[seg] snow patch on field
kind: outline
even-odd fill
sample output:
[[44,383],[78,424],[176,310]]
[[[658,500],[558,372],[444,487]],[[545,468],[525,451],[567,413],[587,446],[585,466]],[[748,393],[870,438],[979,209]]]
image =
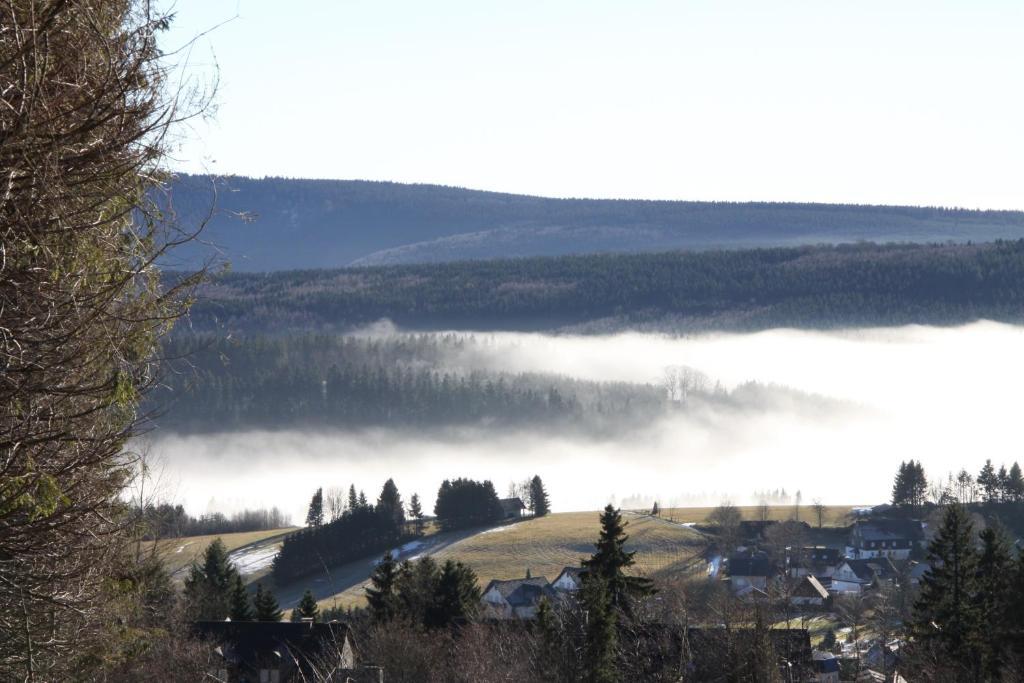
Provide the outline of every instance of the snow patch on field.
[[246,548],[230,553],[228,559],[241,575],[245,576],[270,567],[274,559],[280,551],[280,546],[275,544]]

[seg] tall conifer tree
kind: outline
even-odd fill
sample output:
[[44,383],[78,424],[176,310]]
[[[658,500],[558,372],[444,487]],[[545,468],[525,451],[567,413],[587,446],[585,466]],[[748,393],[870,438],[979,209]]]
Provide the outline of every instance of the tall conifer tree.
[[324,520],[323,505],[323,491],[321,486],[316,491],[312,497],[308,509],[306,521],[306,525],[313,528],[318,528],[322,525]]
[[929,547],[929,560],[931,568],[922,578],[920,594],[914,608],[914,619],[911,630],[916,654],[923,658],[922,665],[959,672],[973,681],[980,674],[980,662],[982,615],[977,599],[979,585],[978,576],[978,557],[973,544],[973,527],[964,508],[959,504],[953,504],[948,507],[942,523]]
[[190,617],[197,620],[222,620],[229,615],[231,594],[237,572],[228,560],[226,548],[221,539],[217,538],[205,549],[202,564],[193,564],[185,581],[185,593],[187,608]]
[[539,517],[546,516],[550,511],[550,503],[547,492],[539,475],[535,475],[530,482],[530,493],[531,505],[534,516]]
[[263,589],[262,584],[257,584],[257,590],[254,598],[255,618],[258,621],[277,622],[281,621],[283,615],[276,598],[271,591]]
[[633,565],[635,552],[627,552],[624,547],[628,537],[623,530],[629,523],[623,522],[620,511],[608,504],[600,517],[601,530],[595,553],[589,559],[583,560],[582,564],[588,573],[601,577],[606,584],[610,604],[614,607],[626,607],[627,597],[639,597],[652,594],[654,590],[652,582],[648,578],[626,575],[624,570]]
[[234,577],[229,600],[229,616],[232,621],[253,621],[254,615],[250,602],[250,597],[240,576],[236,573]]

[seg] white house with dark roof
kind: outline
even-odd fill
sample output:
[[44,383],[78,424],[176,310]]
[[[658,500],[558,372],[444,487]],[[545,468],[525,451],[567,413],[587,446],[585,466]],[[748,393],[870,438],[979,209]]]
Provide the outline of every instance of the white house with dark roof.
[[881,581],[895,581],[898,577],[898,573],[895,567],[887,557],[867,559],[845,559],[836,570],[831,578],[832,582],[829,590],[833,593],[858,593],[871,588]]
[[820,578],[831,577],[843,558],[842,553],[838,548],[831,548],[824,546],[808,546],[802,548],[798,556],[792,559],[789,568],[789,575],[795,578],[810,575]]
[[547,579],[543,577],[532,577],[523,579],[503,580],[492,580],[484,590],[481,600],[484,616],[489,618],[506,619],[531,619],[535,617],[541,598],[546,597],[553,600],[556,596]]
[[561,572],[555,580],[550,584],[552,589],[562,593],[566,593],[578,591],[582,586],[582,579],[584,570],[580,567],[576,567],[566,566]]
[[775,575],[771,562],[765,557],[731,557],[728,561],[727,570],[733,591],[738,594],[750,588],[757,589],[764,592],[767,588],[769,579]]
[[883,557],[899,560],[909,559],[913,550],[924,542],[924,533],[921,521],[905,519],[877,519],[856,521],[853,527],[845,554],[850,558],[861,559]]

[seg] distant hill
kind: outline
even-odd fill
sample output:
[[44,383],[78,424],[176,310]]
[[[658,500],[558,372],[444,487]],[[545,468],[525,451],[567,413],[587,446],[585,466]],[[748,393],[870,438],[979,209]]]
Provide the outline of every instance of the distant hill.
[[974,242],[1024,238],[1024,212],[851,205],[571,199],[554,199],[430,185],[411,185],[383,182],[230,177],[181,176],[172,187],[173,207],[188,224],[217,208],[200,242],[185,245],[176,252],[173,267],[193,263],[216,250],[230,261],[234,270],[247,272],[455,261],[514,257],[623,252],[651,252],[678,249],[696,250],[857,242]]

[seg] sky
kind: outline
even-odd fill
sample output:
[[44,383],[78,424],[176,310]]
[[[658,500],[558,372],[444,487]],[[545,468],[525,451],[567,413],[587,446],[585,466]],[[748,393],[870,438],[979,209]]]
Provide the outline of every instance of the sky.
[[806,201],[1024,209],[1024,4],[1018,0],[631,0],[492,0],[177,0],[173,28],[163,39],[184,78],[202,82],[217,73],[216,109],[210,121],[195,121],[180,134],[172,165],[181,171],[429,183],[557,197],[603,197],[747,201]]

